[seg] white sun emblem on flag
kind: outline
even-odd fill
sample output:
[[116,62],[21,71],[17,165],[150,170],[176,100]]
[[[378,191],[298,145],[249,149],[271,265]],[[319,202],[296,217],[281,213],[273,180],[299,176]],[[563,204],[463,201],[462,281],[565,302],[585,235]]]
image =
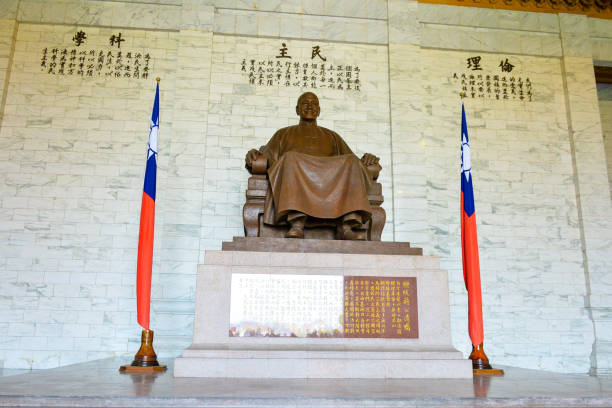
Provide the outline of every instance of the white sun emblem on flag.
[[470,147],[465,134],[463,134],[462,147],[461,151],[462,171],[465,175],[467,182],[470,178],[471,164],[471,158]]
[[148,156],[146,157],[150,158],[153,155],[157,155],[158,133],[159,126],[158,123],[151,122],[150,126],[149,145]]

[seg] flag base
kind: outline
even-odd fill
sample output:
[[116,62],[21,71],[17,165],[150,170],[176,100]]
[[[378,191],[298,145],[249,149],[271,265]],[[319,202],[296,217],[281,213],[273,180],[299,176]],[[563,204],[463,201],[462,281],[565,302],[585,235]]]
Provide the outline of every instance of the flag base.
[[503,376],[505,375],[504,370],[491,368],[492,369],[473,369],[473,375],[476,376]]
[[129,365],[120,366],[119,372],[122,372],[132,374],[148,374],[156,372],[163,372],[167,370],[167,366],[163,365],[154,366],[148,367],[133,366]]
[[504,371],[500,369],[493,369],[490,364],[483,347],[483,342],[477,346],[473,346],[472,352],[468,358],[472,360],[473,374],[476,375],[499,376],[504,376]]
[[128,366],[121,366],[119,371],[126,372],[136,372],[141,373],[165,371],[167,366],[163,366],[158,363],[156,354],[153,348],[153,342],[154,332],[151,330],[143,330],[141,336],[141,345],[133,360],[132,364]]

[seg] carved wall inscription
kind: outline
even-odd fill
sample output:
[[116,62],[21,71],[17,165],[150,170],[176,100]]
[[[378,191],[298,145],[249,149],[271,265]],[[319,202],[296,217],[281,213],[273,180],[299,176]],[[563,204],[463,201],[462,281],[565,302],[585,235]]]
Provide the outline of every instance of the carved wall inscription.
[[416,277],[381,277],[347,276],[344,283],[344,337],[373,338],[418,338],[418,324],[416,282]]

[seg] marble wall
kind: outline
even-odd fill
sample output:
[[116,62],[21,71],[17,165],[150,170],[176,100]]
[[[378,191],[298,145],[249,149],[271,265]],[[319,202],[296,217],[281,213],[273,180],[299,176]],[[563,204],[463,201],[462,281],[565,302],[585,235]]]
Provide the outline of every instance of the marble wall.
[[[156,332],[156,350],[163,359],[175,355],[191,343],[196,269],[207,249],[218,249],[223,241],[242,234],[241,211],[248,174],[242,165],[245,152],[264,143],[277,129],[297,122],[293,105],[303,86],[250,85],[241,61],[275,60],[283,41],[296,61],[312,63],[313,45],[335,65],[361,66],[361,91],[318,89],[322,107],[321,124],[340,133],[357,154],[371,151],[381,157],[387,220],[383,240],[411,241],[429,255],[439,256],[449,275],[452,333],[455,346],[468,353],[466,292],[462,280],[459,240],[459,146],[461,74],[472,75],[506,76],[509,91],[511,78],[531,79],[533,100],[484,98],[465,98],[472,149],[483,286],[486,349],[493,363],[566,372],[608,373],[611,369],[612,305],[609,164],[603,142],[610,125],[608,101],[596,96],[592,61],[612,62],[612,22],[584,17],[434,5],[402,0],[262,0],[66,1],[6,0],[0,6],[0,151],[0,234],[6,244],[0,248],[0,331],[0,364],[7,368],[45,368],[114,355],[132,356],[139,344],[134,291],[138,222],[149,117],[157,75],[161,78],[160,148],[151,325]],[[149,52],[152,60],[149,79],[50,75],[41,66],[43,50],[77,48],[71,38],[81,29],[89,37],[79,50],[119,51],[108,42],[111,35],[123,33],[122,52]],[[477,56],[482,71],[473,71],[467,62]],[[500,69],[506,58],[513,65],[511,73]]]
[[612,194],[612,85],[608,84],[597,84],[599,105],[604,141],[607,163],[608,174],[611,196]]
[[[568,135],[560,63],[555,57],[513,57],[517,67],[512,73],[518,77],[528,73],[537,94],[532,102],[466,99],[465,103],[470,134],[477,217],[478,222],[487,349],[503,364],[527,364],[534,361],[548,369],[563,370],[572,367],[587,370],[593,336],[591,324],[583,307],[585,292],[575,194],[572,179],[571,150]],[[408,140],[394,142],[397,160],[403,158],[405,166],[413,166],[420,156],[419,170],[408,179],[398,168],[395,187],[396,240],[409,240],[442,258],[442,268],[449,270],[455,340],[466,351],[470,340],[460,334],[465,330],[467,303],[461,267],[457,195],[458,171],[457,166],[460,120],[460,103],[454,82],[450,79],[455,71],[461,72],[471,53],[425,50],[416,47],[396,45],[403,51],[391,53],[392,67],[394,55],[399,66],[409,59],[423,61],[424,68],[401,76],[419,78],[420,87],[409,86],[417,95],[406,108],[394,100],[402,98],[392,80],[392,117],[404,117],[417,106],[419,111],[414,120],[425,124],[417,126],[393,121],[392,134],[410,132]],[[482,54],[483,66],[497,65],[506,58],[505,54]],[[412,211],[414,207],[421,209],[417,215]]]
[[[605,149],[605,155],[607,163],[609,190],[610,196],[612,196],[612,84],[597,84],[599,104]],[[612,333],[609,326],[612,322],[607,305],[606,300],[600,298],[600,302],[605,305],[602,309],[598,310],[597,317],[606,327],[601,328],[597,337],[599,342],[597,356],[599,360],[599,366],[598,371],[605,373],[609,373],[612,366]],[[610,272],[608,267],[608,272],[602,275],[598,286],[602,286],[607,287],[610,282]],[[606,297],[608,300],[610,295],[608,291]],[[601,285],[602,281],[606,284]]]
[[[53,48],[58,48],[57,61],[67,43],[69,55],[76,26],[21,23],[18,30],[0,135],[2,146],[2,234],[3,238],[1,298],[5,330],[2,338],[5,366],[45,367],[85,360],[127,351],[129,338],[133,336],[134,261],[136,253],[138,222],[143,174],[142,164],[146,149],[142,139],[147,132],[154,92],[155,79],[93,78],[70,75],[49,74],[41,65],[43,50],[47,49],[47,65],[51,65]],[[165,124],[170,125],[173,100],[177,94],[174,64],[176,58],[177,34],[172,32],[131,30],[122,46],[124,53],[150,53],[153,73],[164,78],[160,97],[165,108],[161,115]],[[115,31],[110,28],[86,27],[87,41],[78,52],[107,51],[107,40]],[[168,167],[168,137],[161,137],[158,189],[165,191]],[[163,224],[166,195],[162,194],[158,199],[159,221]],[[157,249],[164,242],[158,232]],[[160,297],[158,283],[152,296]]]

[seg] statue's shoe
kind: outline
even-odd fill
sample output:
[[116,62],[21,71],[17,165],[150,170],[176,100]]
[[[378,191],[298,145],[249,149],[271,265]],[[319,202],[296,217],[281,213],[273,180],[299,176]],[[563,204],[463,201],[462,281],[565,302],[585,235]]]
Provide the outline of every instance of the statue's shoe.
[[366,232],[365,230],[360,228],[352,229],[350,224],[343,224],[342,228],[343,232],[343,239],[346,240],[354,240],[365,241],[366,239]]
[[294,226],[286,233],[285,237],[288,238],[298,238],[303,239],[304,237],[304,232],[303,228],[296,227]]

